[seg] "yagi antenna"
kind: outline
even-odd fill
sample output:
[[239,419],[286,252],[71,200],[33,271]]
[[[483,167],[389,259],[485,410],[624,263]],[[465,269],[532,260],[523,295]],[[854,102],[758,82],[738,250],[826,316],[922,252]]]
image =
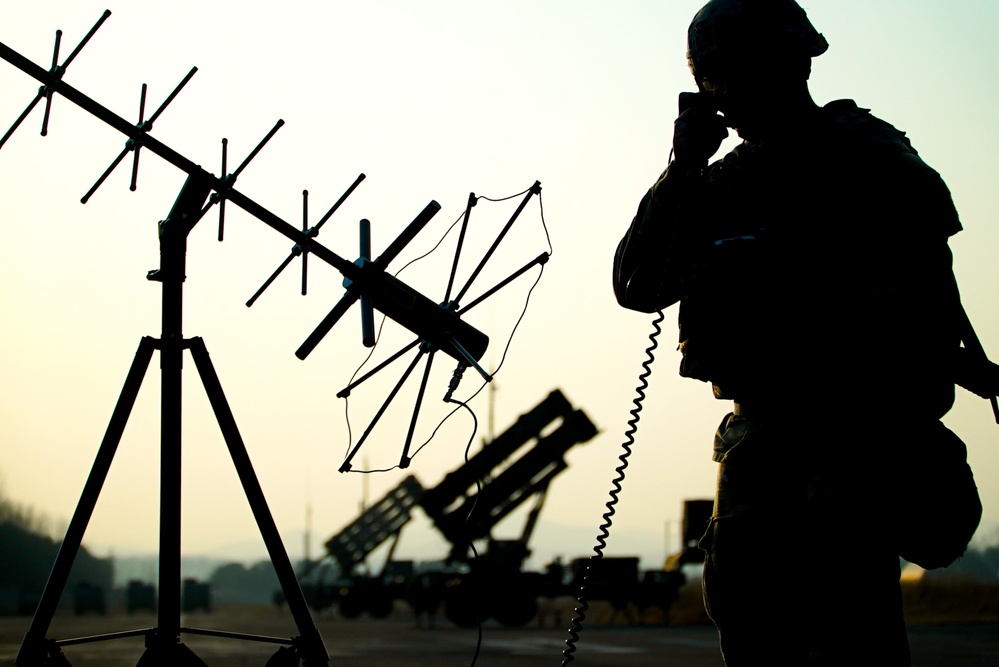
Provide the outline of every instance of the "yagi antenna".
[[[300,256],[302,261],[301,295],[307,295],[307,280],[309,244],[296,243],[287,257],[246,303],[246,307],[251,307],[262,294],[294,259]],[[366,177],[362,172],[349,187],[318,222],[312,227],[308,227],[308,190],[303,190],[303,216],[302,229],[305,236],[311,239],[317,238],[322,227]],[[222,239],[221,222],[220,223],[219,241]]]
[[[68,67],[111,14],[110,10],[105,10],[101,17],[62,64],[58,65],[58,60],[62,34],[61,29],[56,32],[51,68],[48,73],[53,81],[61,80]],[[38,103],[44,98],[46,102],[40,136],[47,136],[52,100],[52,95],[55,91],[55,87],[50,83],[41,86],[36,96],[0,140],[0,149],[3,146]]]
[[[203,340],[182,336],[183,293],[188,235],[210,206],[204,206],[212,191],[222,192],[274,228],[297,239],[299,232],[230,187],[236,173],[217,178],[149,135],[154,122],[195,73],[194,68],[151,117],[145,118],[146,85],[142,87],[138,124],[133,125],[62,81],[65,64],[46,71],[0,43],[0,56],[42,82],[42,90],[15,125],[15,129],[39,99],[58,92],[128,137],[125,148],[83,199],[84,204],[129,152],[134,152],[131,189],[135,190],[139,152],[143,146],[185,171],[189,175],[166,219],[159,221],[160,268],[148,273],[146,278],[162,283],[162,337],[143,337],[80,499],[14,662],[23,667],[39,667],[52,664],[69,665],[59,646],[80,642],[72,639],[60,642],[46,637],[139,390],[155,350],[159,350],[161,384],[159,582],[156,628],[88,637],[85,642],[102,641],[131,636],[145,636],[146,649],[138,664],[175,665],[204,665],[180,639],[183,633],[236,638],[233,633],[182,627],[181,574],[181,518],[182,370],[185,351],[190,351],[283,592],[300,635],[288,640],[238,634],[239,639],[282,644],[268,664],[302,664],[317,667],[329,664],[329,657],[267,504]],[[323,257],[350,270],[354,265],[326,250]],[[59,34],[53,62],[58,62]]]
[[[355,293],[353,281],[345,279],[344,284],[348,291],[296,354],[304,359],[352,304],[360,298],[362,309],[362,330],[367,346],[374,345],[372,305],[408,328],[407,318],[437,319],[441,322],[433,327],[434,337],[422,335],[338,393],[339,398],[347,398],[353,389],[390,365],[415,348],[417,352],[339,468],[341,473],[352,470],[352,461],[424,356],[426,361],[399,464],[400,469],[408,467],[411,461],[411,448],[436,352],[442,351],[459,361],[444,400],[449,403],[467,367],[473,367],[487,383],[493,379],[477,362],[486,348],[488,338],[460,319],[466,312],[494,294],[533,267],[546,265],[550,255],[544,252],[462,308],[458,302],[467,292],[531,198],[541,192],[540,182],[535,182],[528,190],[514,213],[475,268],[456,298],[451,297],[471,211],[478,198],[470,192],[462,223],[443,302],[439,306],[419,294],[412,295],[405,292],[409,288],[384,271],[384,267],[395,255],[429,220],[428,211],[424,211],[376,261],[370,263],[370,239],[363,220],[361,233],[362,245],[361,256],[356,263],[367,276],[366,287]],[[405,303],[407,307],[401,309],[396,305]]]
[[64,71],[111,12],[107,11],[63,64],[57,64],[61,33],[57,33],[53,64],[48,72],[0,42],[0,57],[39,81],[42,85],[33,101],[0,142],[5,141],[43,97],[47,102],[42,134],[46,133],[52,94],[57,92],[127,137],[124,149],[83,198],[84,204],[130,151],[134,153],[130,188],[135,191],[140,149],[147,149],[189,175],[192,191],[205,194],[186,215],[183,229],[188,232],[216,202],[220,207],[218,238],[223,240],[226,202],[230,201],[293,242],[292,252],[246,304],[250,306],[296,257],[302,256],[302,294],[307,292],[308,255],[314,255],[343,274],[345,293],[295,353],[304,360],[355,302],[361,301],[363,343],[369,347],[375,344],[373,309],[378,310],[416,335],[414,342],[337,394],[342,396],[405,353],[417,348],[415,357],[340,470],[350,470],[350,460],[421,359],[426,356],[426,366],[400,467],[407,467],[413,431],[435,355],[440,351],[458,361],[445,401],[449,403],[465,369],[472,367],[488,382],[492,377],[478,363],[488,345],[489,337],[461,318],[465,313],[533,267],[545,265],[550,254],[544,253],[463,307],[459,305],[531,197],[540,194],[540,182],[529,188],[518,208],[462,286],[455,285],[456,270],[468,224],[469,213],[477,198],[470,194],[444,300],[434,302],[387,271],[388,265],[442,208],[432,200],[377,258],[372,259],[370,222],[362,220],[360,257],[352,263],[317,241],[319,230],[365,177],[362,173],[316,225],[308,226],[308,191],[303,191],[303,222],[299,230],[233,187],[241,172],[284,123],[279,121],[234,172],[228,173],[228,139],[222,139],[222,170],[217,177],[149,134],[154,123],[198,69],[194,67],[152,115],[145,117],[147,86],[141,88],[138,123],[130,123],[63,80]]
[[159,222],[160,266],[146,277],[162,284],[162,337],[143,337],[86,485],[15,662],[20,667],[67,664],[57,642],[46,637],[116,449],[154,351],[160,351],[161,401],[160,547],[157,628],[67,641],[63,644],[145,635],[147,648],[139,664],[202,664],[179,639],[185,633],[273,642],[271,638],[181,627],[181,509],[180,478],[182,369],[185,350],[190,350],[300,635],[283,645],[267,664],[303,664],[309,667],[328,665],[329,657],[265,500],[203,340],[182,336],[183,294],[188,234],[214,204],[220,204],[218,239],[223,240],[226,202],[231,202],[295,243],[289,256],[247,303],[249,307],[296,257],[302,256],[302,294],[307,293],[308,255],[313,254],[342,273],[345,293],[295,354],[304,360],[352,305],[361,301],[363,345],[375,345],[374,308],[412,332],[417,340],[337,394],[345,397],[353,388],[415,348],[417,352],[340,468],[341,473],[351,470],[352,460],[421,360],[425,364],[399,467],[406,468],[412,460],[411,444],[437,351],[458,361],[443,401],[464,404],[452,398],[466,369],[472,367],[488,382],[493,378],[479,364],[490,338],[463,319],[463,314],[535,266],[543,266],[551,255],[544,253],[467,304],[459,305],[531,197],[540,194],[540,182],[529,188],[515,213],[460,288],[454,282],[475,195],[470,194],[443,302],[434,302],[387,271],[389,265],[442,208],[432,200],[377,258],[373,258],[370,222],[361,220],[359,258],[353,263],[316,241],[321,228],[365,177],[362,173],[316,224],[309,227],[308,191],[303,191],[301,231],[234,188],[237,178],[283,124],[280,120],[232,173],[228,172],[228,139],[222,139],[222,169],[217,177],[151,135],[152,126],[198,70],[193,67],[153,114],[146,118],[147,84],[142,84],[137,123],[129,122],[62,80],[67,68],[111,13],[107,10],[62,65],[58,63],[62,32],[57,30],[51,68],[47,71],[0,42],[0,57],[42,83],[34,99],[0,141],[0,148],[43,97],[46,101],[41,135],[47,135],[53,93],[58,93],[127,137],[124,148],[81,200],[85,204],[128,154],[133,153],[130,190],[136,190],[140,152],[145,148],[186,173],[188,177],[166,219]]
[[220,209],[218,233],[218,241],[223,241],[224,236],[225,202],[228,195],[232,190],[238,176],[284,124],[283,120],[279,119],[275,125],[250,153],[234,172],[227,174],[227,162],[228,142],[227,138],[222,138],[222,160],[220,173],[223,177],[223,187],[216,190],[212,195],[206,209],[218,202]]
[[126,156],[130,152],[134,152],[131,177],[129,189],[134,192],[137,186],[137,179],[140,151],[143,144],[143,138],[152,128],[154,123],[166,108],[175,98],[197,71],[197,67],[193,67],[184,78],[164,101],[151,117],[144,119],[147,85],[143,82],[140,95],[139,119],[135,127],[142,134],[128,138],[123,149],[101,176],[90,189],[81,199],[81,203],[85,204]]

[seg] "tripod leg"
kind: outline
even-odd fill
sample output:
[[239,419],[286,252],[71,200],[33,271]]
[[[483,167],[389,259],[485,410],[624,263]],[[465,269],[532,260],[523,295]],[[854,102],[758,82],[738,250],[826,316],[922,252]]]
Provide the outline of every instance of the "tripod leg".
[[15,661],[19,667],[35,664],[41,665],[45,662],[46,636],[82,541],[83,537],[99,496],[155,348],[155,338],[143,337],[138,348],[76,509],[72,518],[30,625]]
[[190,348],[193,358],[225,440],[248,501],[301,637],[301,650],[305,667],[315,667],[328,664],[330,659],[318,630],[315,625],[293,568],[267,504],[229,406],[203,340],[199,337],[190,339]]

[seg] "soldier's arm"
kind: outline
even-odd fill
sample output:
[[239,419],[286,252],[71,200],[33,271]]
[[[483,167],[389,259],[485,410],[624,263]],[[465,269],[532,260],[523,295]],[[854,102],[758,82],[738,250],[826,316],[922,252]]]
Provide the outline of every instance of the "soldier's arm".
[[657,182],[643,198],[630,227],[618,246],[614,261],[613,285],[619,305],[648,313],[673,304],[683,297],[698,272],[706,238],[705,226],[699,212],[705,203],[706,171],[709,158],[717,151],[727,132],[722,118],[702,94],[681,93],[680,112],[674,123],[673,146],[674,159]]
[[632,223],[617,247],[614,259],[613,286],[619,304],[627,308],[644,312],[653,312],[677,302],[685,293],[696,276],[702,241],[696,231],[697,223],[688,212],[704,186],[704,178],[698,169],[688,169],[675,160],[642,199]]

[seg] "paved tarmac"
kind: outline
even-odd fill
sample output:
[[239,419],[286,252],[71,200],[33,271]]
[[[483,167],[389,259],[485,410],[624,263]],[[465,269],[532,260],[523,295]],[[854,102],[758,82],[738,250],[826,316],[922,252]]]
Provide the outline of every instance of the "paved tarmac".
[[[483,627],[480,647],[478,630],[456,628],[441,618],[435,629],[418,628],[411,615],[401,612],[381,621],[367,619],[345,620],[332,615],[318,616],[315,621],[331,657],[330,665],[341,667],[383,667],[404,665],[408,667],[533,667],[561,665],[568,632],[564,627],[530,627],[512,629],[490,624]],[[722,667],[713,629],[706,626],[618,626],[596,625],[584,627],[572,665],[576,667]],[[999,662],[999,624],[943,626],[918,626],[910,629],[914,667],[995,667]],[[267,608],[190,615],[183,620],[184,626],[288,638],[299,634],[286,612]],[[212,667],[263,667],[277,646],[235,639],[186,634],[181,639],[200,660]],[[136,665],[144,650],[141,636],[64,647],[64,653],[72,667],[129,667]],[[152,615],[55,617],[48,638],[84,637],[156,625]],[[1,618],[0,623],[0,667],[11,667],[30,618]]]

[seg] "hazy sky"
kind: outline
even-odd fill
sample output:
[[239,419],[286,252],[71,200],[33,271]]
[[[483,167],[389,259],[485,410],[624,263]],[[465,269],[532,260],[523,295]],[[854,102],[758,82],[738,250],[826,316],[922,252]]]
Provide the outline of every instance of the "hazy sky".
[[[684,56],[686,27],[702,1],[310,2],[175,1],[170,3],[37,0],[0,6],[0,41],[48,69],[55,30],[63,29],[62,60],[108,7],[114,13],[70,67],[65,81],[135,123],[141,85],[148,83],[147,117],[194,65],[200,70],[156,123],[152,135],[214,173],[219,172],[222,137],[228,138],[230,171],[281,118],[286,124],[240,177],[236,188],[295,226],[302,224],[301,190],[309,189],[311,225],[362,171],[368,177],[324,229],[319,241],[350,260],[357,255],[357,220],[372,220],[376,255],[432,199],[444,208],[394,267],[430,248],[463,210],[469,192],[496,199],[521,192],[537,180],[554,251],[496,381],[494,422],[499,432],[557,387],[589,414],[602,433],[569,453],[570,468],[553,483],[534,544],[537,560],[589,555],[623,438],[652,317],[617,308],[609,283],[613,251],[644,192],[666,165],[678,92],[693,88]],[[144,150],[137,192],[128,192],[129,157],[84,207],[79,200],[123,147],[124,137],[64,99],[54,100],[49,137],[40,137],[40,106],[0,152],[0,375],[0,490],[60,522],[73,513],[139,340],[160,333],[160,286],[144,278],[159,263],[155,223],[167,215],[185,174]],[[293,557],[300,557],[309,503],[316,546],[354,518],[365,492],[374,500],[412,471],[428,487],[461,464],[472,421],[459,413],[407,470],[365,476],[337,473],[348,443],[340,391],[364,357],[356,311],[350,313],[304,363],[293,353],[342,293],[337,272],[312,258],[309,296],[300,297],[297,263],[250,309],[243,304],[291,250],[288,240],[230,204],[224,244],[215,242],[217,216],[211,212],[189,236],[184,333],[205,339],[276,522]],[[832,47],[813,66],[812,92],[819,103],[848,96],[908,133],[920,153],[948,182],[966,228],[951,242],[965,304],[987,351],[999,359],[999,321],[992,290],[999,282],[997,93],[999,5],[991,0],[814,0],[803,5]],[[642,555],[652,567],[676,547],[682,499],[713,493],[712,432],[729,406],[712,398],[709,386],[677,377],[675,309],[670,309],[608,553]],[[261,555],[265,552],[190,358],[185,371],[184,552]],[[99,554],[155,551],[158,526],[158,365],[154,358],[84,542]],[[963,393],[945,421],[966,441],[986,509],[980,535],[994,541],[999,520],[999,431],[986,402]],[[548,249],[535,198],[492,261],[482,287]],[[493,339],[485,360],[496,364],[537,270],[467,317]],[[387,468],[397,462],[413,401],[408,394],[400,399],[354,463]],[[0,62],[0,132],[13,122],[38,90],[34,79]],[[464,275],[520,200],[475,207]],[[454,241],[402,275],[435,300],[443,296]],[[445,546],[420,513],[403,536],[398,555],[443,556]],[[424,438],[448,411],[440,400],[454,364],[440,359],[419,429]],[[355,439],[388,391],[384,382],[358,388],[349,403]],[[489,410],[485,392],[473,402],[483,438]],[[379,354],[408,339],[389,324]],[[520,533],[516,518],[498,532],[502,537]],[[469,372],[461,388],[466,395],[480,385]]]

